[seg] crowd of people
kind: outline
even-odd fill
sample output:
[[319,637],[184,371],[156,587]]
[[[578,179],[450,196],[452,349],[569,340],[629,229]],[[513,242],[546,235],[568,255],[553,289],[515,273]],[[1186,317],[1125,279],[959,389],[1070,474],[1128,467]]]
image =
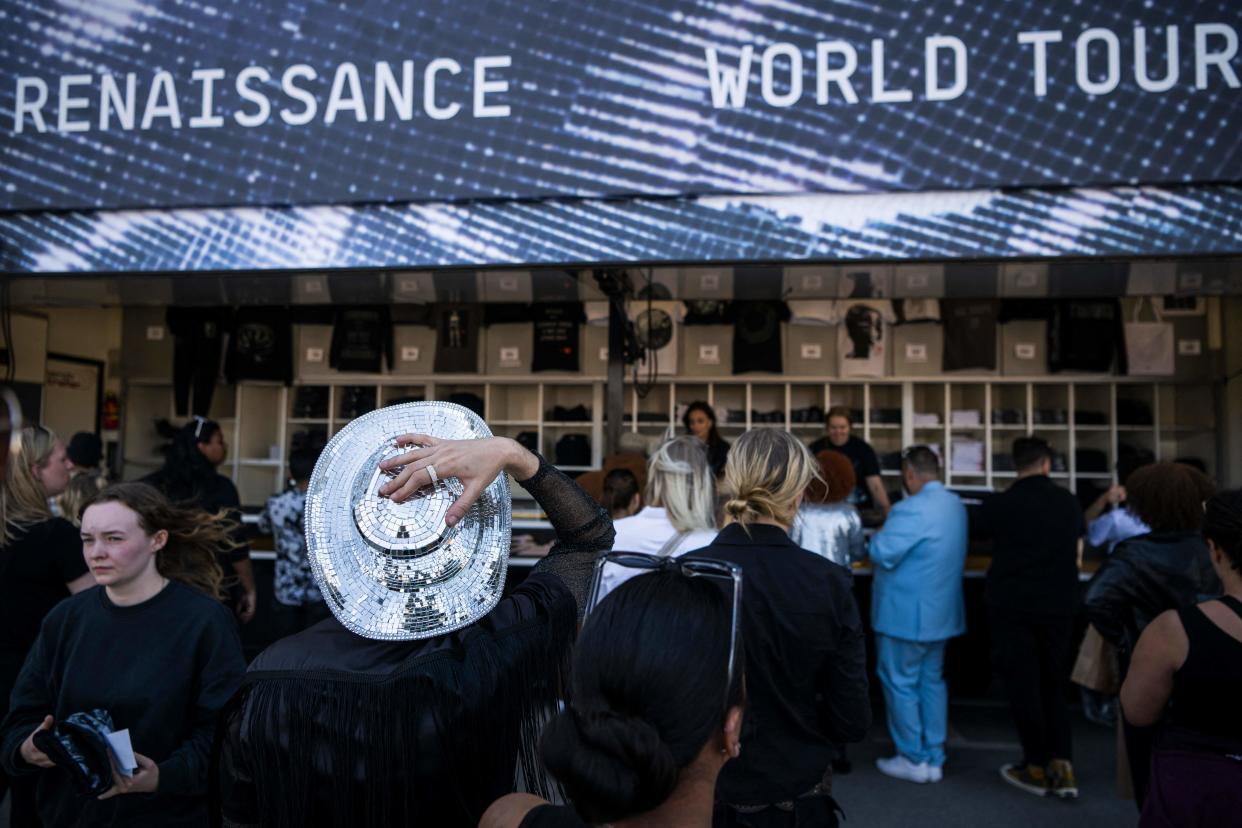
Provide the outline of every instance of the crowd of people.
[[[384,499],[403,504],[440,480],[456,478],[461,494],[444,519],[449,528],[465,517],[481,489],[503,472],[517,481],[546,514],[554,537],[529,576],[474,623],[415,640],[374,639],[345,628],[308,562],[303,519],[316,453],[293,452],[287,490],[272,495],[259,522],[276,547],[274,619],[280,638],[246,667],[238,631],[256,612],[257,591],[235,486],[216,471],[228,451],[218,424],[199,417],[172,431],[167,464],[143,481],[102,484],[97,441],[60,439],[38,425],[15,432],[0,494],[0,662],[4,684],[0,755],[14,826],[128,826],[482,825],[497,828],[658,824],[700,826],[834,826],[842,816],[833,783],[851,768],[847,746],[864,738],[872,723],[866,628],[854,596],[854,564],[870,564],[872,645],[894,754],[875,763],[885,776],[933,785],[950,773],[945,644],[967,630],[962,576],[971,542],[991,546],[986,596],[993,665],[1006,691],[1023,754],[998,770],[1005,782],[1038,796],[1076,798],[1068,688],[1080,614],[1117,657],[1125,760],[1143,825],[1225,825],[1242,806],[1242,717],[1242,491],[1216,492],[1207,476],[1184,463],[1146,462],[1088,510],[1051,478],[1052,449],[1038,437],[1020,437],[1011,448],[1017,480],[971,512],[944,484],[937,452],[919,444],[901,452],[901,497],[889,498],[872,448],[851,434],[848,410],[830,409],[825,437],[810,447],[784,430],[760,427],[723,442],[710,405],[695,402],[684,413],[685,435],[618,455],[576,481],[510,438],[455,440],[409,434],[405,452],[382,461]],[[1079,578],[1083,537],[1112,548],[1084,591]],[[125,729],[135,752],[125,768],[99,739]]]

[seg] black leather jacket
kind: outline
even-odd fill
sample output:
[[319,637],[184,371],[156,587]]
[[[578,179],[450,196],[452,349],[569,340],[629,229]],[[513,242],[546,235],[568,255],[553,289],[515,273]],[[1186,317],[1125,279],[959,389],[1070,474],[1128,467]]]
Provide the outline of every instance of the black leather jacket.
[[1086,616],[1106,640],[1118,647],[1123,664],[1127,664],[1142,629],[1162,612],[1189,606],[1220,594],[1222,586],[1211,564],[1208,548],[1198,531],[1153,533],[1138,536],[1119,543],[1087,586],[1084,600]]

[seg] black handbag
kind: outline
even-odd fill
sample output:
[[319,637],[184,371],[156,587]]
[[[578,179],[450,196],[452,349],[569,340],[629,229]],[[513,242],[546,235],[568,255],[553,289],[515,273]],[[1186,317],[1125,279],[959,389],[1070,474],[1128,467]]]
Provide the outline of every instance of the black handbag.
[[108,711],[96,709],[86,712],[73,714],[56,724],[52,730],[43,730],[36,733],[33,740],[34,746],[47,755],[54,764],[69,775],[78,793],[84,797],[96,797],[113,787],[112,749],[106,735],[112,732],[113,722]]

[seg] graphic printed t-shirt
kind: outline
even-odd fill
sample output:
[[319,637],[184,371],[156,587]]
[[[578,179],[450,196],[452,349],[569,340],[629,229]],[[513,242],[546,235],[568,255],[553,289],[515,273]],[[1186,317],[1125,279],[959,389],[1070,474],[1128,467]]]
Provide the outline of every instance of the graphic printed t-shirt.
[[1115,360],[1121,362],[1118,372],[1125,373],[1123,322],[1119,302],[1113,299],[1096,301],[1084,300],[1054,302],[1049,329],[1049,364],[1052,372],[1065,371],[1110,372]]
[[682,303],[671,301],[659,301],[635,300],[629,304],[629,314],[639,343],[646,350],[646,355],[639,364],[641,370],[647,370],[653,359],[658,374],[672,374],[677,372],[677,329],[683,310]]
[[693,325],[725,325],[731,323],[731,311],[729,302],[713,299],[707,300],[688,300],[684,302],[685,312],[683,323],[688,326]]
[[533,305],[530,313],[534,321],[534,334],[532,371],[578,371],[580,364],[580,325],[585,319],[582,303],[553,303]]
[[734,323],[733,348],[733,373],[760,372],[781,373],[782,367],[781,322],[789,320],[790,312],[788,306],[782,302],[758,301],[739,301],[732,304],[731,313]]
[[287,385],[292,385],[293,370],[292,326],[287,308],[240,308],[234,313],[225,363],[225,375],[231,385],[240,380],[278,380]]
[[437,308],[435,371],[446,373],[476,373],[478,369],[478,338],[481,314],[479,305],[444,305]]
[[889,336],[887,326],[896,321],[891,300],[842,300],[837,303],[838,332],[838,353],[841,377],[875,377],[884,375]]
[[343,308],[337,311],[334,318],[329,360],[330,367],[340,371],[374,373],[382,371],[385,359],[392,364],[392,337],[390,313],[386,306]]
[[984,370],[996,370],[996,337],[999,303],[995,300],[978,300],[946,299],[941,306],[944,322],[944,346],[943,369],[947,371],[971,369]]

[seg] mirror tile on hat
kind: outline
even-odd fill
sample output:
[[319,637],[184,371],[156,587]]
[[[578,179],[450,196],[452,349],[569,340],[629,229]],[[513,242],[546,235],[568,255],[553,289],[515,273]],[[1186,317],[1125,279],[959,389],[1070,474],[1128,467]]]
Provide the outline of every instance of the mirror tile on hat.
[[385,640],[418,640],[463,628],[489,613],[501,597],[507,569],[511,526],[511,497],[503,473],[490,483],[459,524],[449,528],[445,522],[448,509],[464,490],[458,478],[442,478],[401,504],[379,496],[377,491],[391,476],[377,468],[381,461],[409,450],[396,448],[395,438],[415,432],[445,439],[479,439],[493,436],[485,422],[469,409],[451,403],[415,402],[385,407],[353,420],[329,442],[315,468],[307,494],[305,521],[307,547],[314,577],[331,611],[346,628],[366,638]]

